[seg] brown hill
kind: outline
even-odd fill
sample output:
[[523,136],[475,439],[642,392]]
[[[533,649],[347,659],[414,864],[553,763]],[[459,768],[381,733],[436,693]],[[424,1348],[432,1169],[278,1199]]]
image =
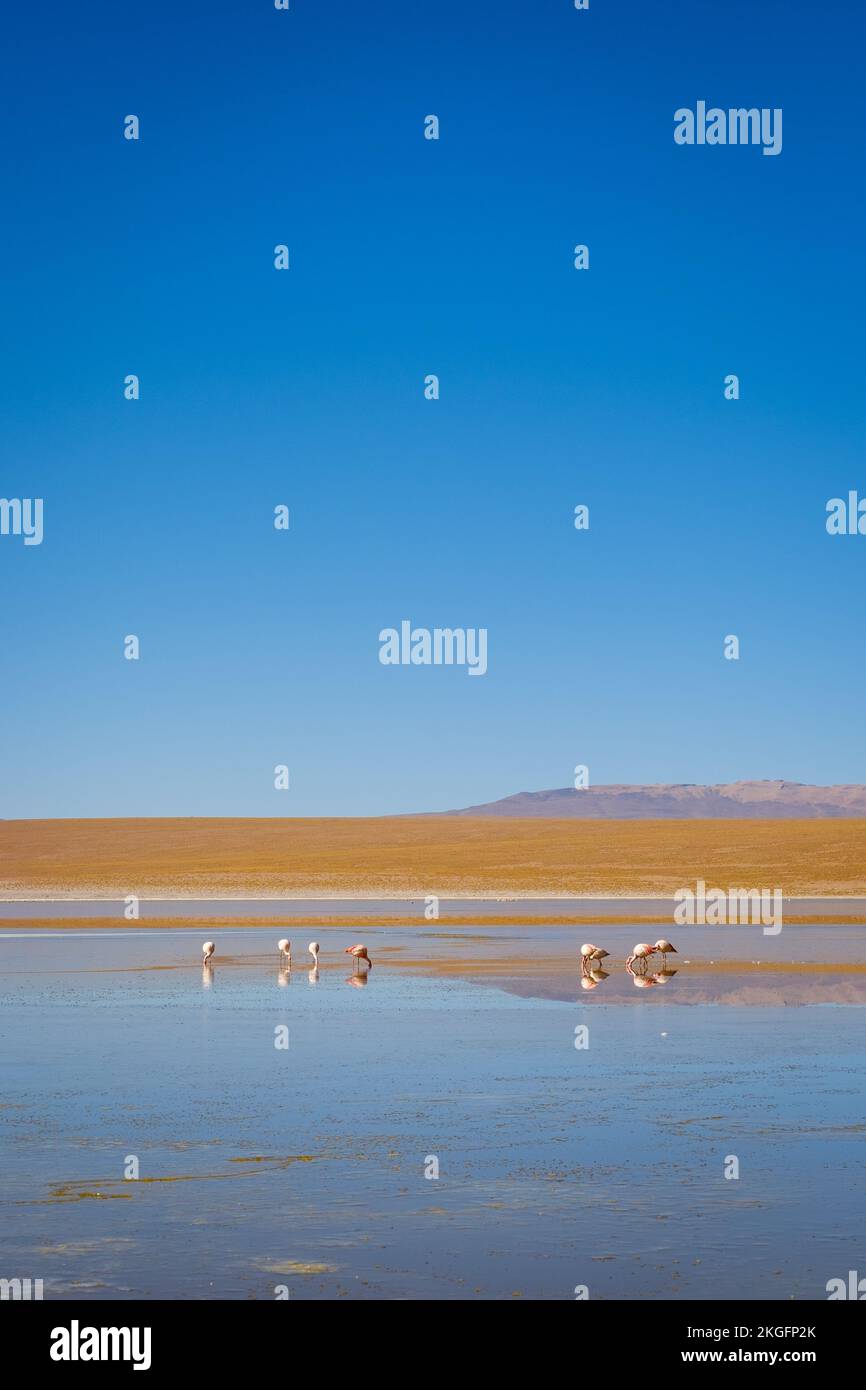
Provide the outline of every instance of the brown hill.
[[519,793],[499,800],[445,813],[449,815],[569,819],[773,819],[866,818],[866,786],[852,783],[821,787],[779,780],[769,781],[743,781],[719,785],[677,784],[633,785],[623,784],[602,785],[579,790],[568,788]]

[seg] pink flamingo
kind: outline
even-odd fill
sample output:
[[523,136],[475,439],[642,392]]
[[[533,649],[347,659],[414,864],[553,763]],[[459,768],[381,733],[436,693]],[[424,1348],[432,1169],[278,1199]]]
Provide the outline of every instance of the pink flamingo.
[[631,965],[636,960],[643,962],[643,970],[646,971],[646,962],[648,958],[657,952],[658,948],[654,945],[647,943],[638,943],[635,947],[631,955],[626,959],[626,967],[631,973]]
[[666,968],[666,956],[670,953],[678,953],[676,947],[669,941],[665,939],[659,939],[655,944],[655,951],[661,953],[663,958],[663,969]]
[[582,971],[585,975],[590,962],[599,962],[603,959],[609,956],[609,952],[601,948],[590,943],[586,943],[581,946],[580,951],[582,958]]
[[203,963],[207,963],[213,955],[215,951],[215,943],[212,941],[205,941],[202,948],[203,954]]
[[372,963],[369,957],[366,946],[362,944],[357,944],[345,949],[344,953],[350,954],[356,964],[362,959],[366,961],[369,970],[372,968]]

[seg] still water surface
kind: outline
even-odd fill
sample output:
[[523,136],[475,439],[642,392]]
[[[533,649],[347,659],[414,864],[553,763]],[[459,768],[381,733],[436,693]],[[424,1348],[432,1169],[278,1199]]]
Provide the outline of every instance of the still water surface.
[[[0,936],[0,999],[3,1277],[42,1277],[47,1297],[273,1298],[284,1287],[292,1298],[572,1298],[575,1285],[588,1285],[591,1298],[825,1298],[825,1282],[860,1266],[866,1198],[866,1013],[863,1006],[861,928],[786,928],[780,938],[692,929],[664,985],[637,988],[621,967],[625,950],[649,929],[597,928],[611,952],[611,975],[592,991],[581,989],[573,928],[438,930],[364,932],[375,966],[366,983],[359,983],[342,951],[352,931],[319,931],[322,969],[312,977],[298,940],[292,976],[278,968],[273,929],[219,930],[214,970],[201,969],[199,931],[25,932]],[[575,1029],[587,1025],[589,1047],[575,1048]],[[731,1155],[739,1159],[739,1179],[723,1176]],[[139,1161],[139,1181],[125,1181],[131,1157]],[[441,1176],[425,1178],[435,1155]]]

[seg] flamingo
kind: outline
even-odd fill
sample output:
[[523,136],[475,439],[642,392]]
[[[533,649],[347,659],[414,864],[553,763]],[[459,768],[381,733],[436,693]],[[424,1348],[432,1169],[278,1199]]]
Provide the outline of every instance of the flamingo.
[[281,958],[285,955],[288,959],[289,968],[291,965],[291,942],[287,939],[283,938],[278,943],[278,948]]
[[202,948],[203,954],[203,963],[207,963],[213,955],[215,951],[215,943],[212,941],[205,941]]
[[655,944],[655,951],[661,953],[663,958],[663,969],[666,969],[666,955],[670,953],[678,953],[676,947],[669,941],[665,939],[659,939]]
[[344,953],[350,954],[356,964],[362,959],[366,961],[369,970],[372,968],[372,963],[369,957],[366,946],[362,944],[357,944],[345,949]]
[[310,943],[308,948],[309,952],[313,958],[314,965],[313,968],[318,968],[318,959],[320,948],[319,943],[314,941]]
[[657,952],[657,947],[647,943],[638,943],[634,948],[633,953],[626,959],[626,968],[631,972],[631,965],[635,960],[639,960],[643,962],[643,970],[646,971],[646,962],[648,958]]
[[590,943],[586,943],[581,946],[580,950],[582,958],[582,970],[585,974],[590,961],[599,962],[603,959],[609,956],[609,952]]

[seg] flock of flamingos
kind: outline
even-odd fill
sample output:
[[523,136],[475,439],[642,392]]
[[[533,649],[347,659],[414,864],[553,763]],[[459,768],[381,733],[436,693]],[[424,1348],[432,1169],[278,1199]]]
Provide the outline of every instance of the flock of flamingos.
[[[655,944],[638,943],[626,960],[625,967],[637,987],[647,987],[666,983],[677,971],[667,969],[667,955],[677,953],[677,948],[667,939],[659,939]],[[591,943],[581,945],[581,987],[590,991],[608,977],[608,972],[602,968],[601,962],[611,954],[606,950]],[[652,973],[647,973],[647,963],[650,957],[659,953],[662,957],[662,970]],[[639,969],[633,969],[636,963]]]
[[[677,953],[677,948],[667,939],[659,939],[655,944],[638,943],[626,960],[625,967],[637,985],[663,984],[677,972],[667,968],[667,955]],[[584,943],[581,947],[581,986],[585,989],[593,989],[610,975],[600,964],[611,954],[606,950],[592,943]],[[367,973],[373,966],[366,946],[359,943],[346,948],[344,952],[353,957],[353,971],[360,971],[362,961],[366,963]],[[277,944],[281,963],[286,963],[288,970],[292,967],[291,942],[283,937]],[[647,963],[652,955],[662,955],[662,970],[648,975]],[[208,965],[217,948],[212,940],[203,943],[203,964]],[[313,960],[313,969],[318,971],[319,943],[314,941],[309,944],[308,950]]]
[[[373,966],[365,944],[356,944],[345,949],[344,953],[352,955],[353,961],[353,971],[359,971],[361,961],[365,961],[368,972]],[[292,965],[291,942],[285,938],[276,943],[281,963],[285,963],[290,970]],[[203,958],[203,964],[207,965],[214,955],[216,947],[214,941],[205,941],[202,948]],[[319,943],[314,941],[309,944],[308,950],[313,960],[313,969],[318,971],[318,960],[320,949]]]

